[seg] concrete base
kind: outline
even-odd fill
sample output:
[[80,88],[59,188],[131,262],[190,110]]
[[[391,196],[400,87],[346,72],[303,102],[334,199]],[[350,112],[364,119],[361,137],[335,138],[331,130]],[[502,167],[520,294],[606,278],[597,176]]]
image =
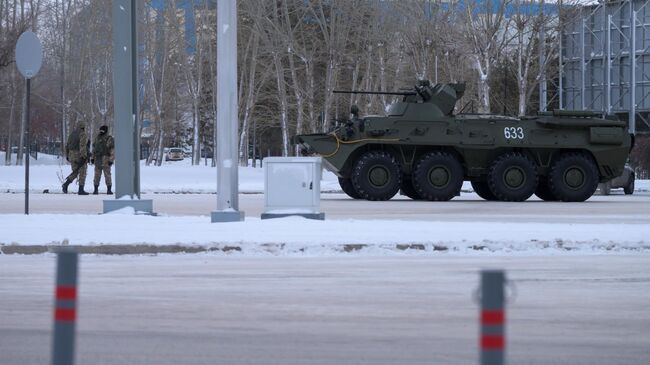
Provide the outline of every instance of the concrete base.
[[280,218],[292,216],[298,216],[303,217],[308,219],[321,220],[325,220],[325,213],[285,213],[281,214],[267,213],[262,213],[261,218],[261,219],[265,219]]
[[211,213],[211,223],[230,222],[235,222],[244,221],[245,215],[243,211],[215,211]]
[[156,215],[153,212],[153,201],[150,199],[142,199],[138,200],[103,200],[103,213],[107,213],[121,209],[127,207],[131,207],[135,210],[136,214]]

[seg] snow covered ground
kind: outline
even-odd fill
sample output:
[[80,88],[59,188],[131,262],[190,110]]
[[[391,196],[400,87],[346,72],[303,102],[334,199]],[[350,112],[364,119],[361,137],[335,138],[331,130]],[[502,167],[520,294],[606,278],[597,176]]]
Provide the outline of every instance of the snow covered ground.
[[[141,192],[146,193],[216,193],[216,168],[202,165],[192,166],[188,158],[182,161],[172,161],[164,162],[162,167],[141,165]],[[52,193],[60,192],[63,180],[71,171],[70,166],[56,156],[40,154],[38,160],[32,159],[30,163],[30,192],[41,192],[47,189]],[[240,193],[264,193],[264,168],[243,167],[239,169]],[[4,166],[0,167],[0,192],[24,192],[24,168],[20,166]],[[329,171],[324,170],[321,185],[321,192],[341,192],[337,177]],[[635,186],[636,192],[650,192],[650,180],[637,180]],[[86,188],[91,187],[94,167],[89,164]],[[472,191],[471,185],[466,182],[463,187],[463,191]],[[4,152],[0,152],[0,163],[4,162]]]
[[641,250],[650,252],[649,227],[645,224],[569,224],[486,222],[437,222],[386,220],[334,220],[318,221],[295,217],[267,220],[256,218],[246,218],[245,222],[211,224],[208,217],[177,217],[127,216],[120,214],[96,215],[75,215],[41,214],[28,216],[13,214],[0,218],[1,243],[25,245],[57,245],[63,242],[74,245],[120,245],[135,244],[196,246],[220,250],[236,247],[238,252],[249,254],[314,255],[344,253],[352,250],[381,255],[408,251],[422,253],[492,251],[505,252],[547,252],[551,254],[569,251],[595,252],[601,251]]

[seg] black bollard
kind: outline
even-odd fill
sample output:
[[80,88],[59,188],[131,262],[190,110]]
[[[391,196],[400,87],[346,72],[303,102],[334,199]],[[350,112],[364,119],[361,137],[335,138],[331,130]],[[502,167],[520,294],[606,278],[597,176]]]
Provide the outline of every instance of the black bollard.
[[75,326],[76,316],[77,284],[78,260],[78,253],[70,250],[63,250],[57,253],[57,273],[55,294],[54,327],[52,355],[52,365],[74,365]]
[[482,271],[481,278],[481,331],[480,346],[481,350],[480,361],[480,365],[501,365],[505,364],[505,321],[504,298],[504,289],[505,275],[503,271],[488,271]]

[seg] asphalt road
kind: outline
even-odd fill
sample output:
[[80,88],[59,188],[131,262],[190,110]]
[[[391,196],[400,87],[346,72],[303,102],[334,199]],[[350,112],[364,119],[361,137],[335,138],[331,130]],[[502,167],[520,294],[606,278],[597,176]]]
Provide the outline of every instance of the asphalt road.
[[[607,196],[594,196],[584,203],[543,202],[534,197],[525,202],[486,202],[473,193],[464,193],[449,202],[415,201],[399,196],[389,201],[375,202],[351,199],[343,194],[321,194],[321,211],[325,212],[327,219],[393,219],[455,221],[542,222],[581,223],[650,223],[650,193],[645,192],[632,195],[619,194]],[[80,196],[72,194],[30,194],[30,213],[72,213],[95,214],[103,211],[103,199],[115,199],[105,195],[91,196]],[[143,194],[142,199],[152,199],[154,210],[157,214],[174,215],[208,215],[216,209],[216,194]],[[264,194],[239,194],[239,208],[249,217],[260,217],[264,209]],[[3,193],[0,197],[0,214],[13,213],[20,214],[24,212],[24,195]]]
[[[262,364],[266,365],[347,364],[478,364],[478,309],[472,294],[477,287],[479,268],[505,268],[516,289],[510,291],[507,315],[508,364],[542,364],[605,365],[647,364],[650,357],[650,255],[635,255],[491,256],[462,257],[445,254],[433,257],[254,257],[201,255],[122,256],[83,256],[80,265],[77,364]],[[0,365],[49,364],[51,340],[54,255],[0,256]]]

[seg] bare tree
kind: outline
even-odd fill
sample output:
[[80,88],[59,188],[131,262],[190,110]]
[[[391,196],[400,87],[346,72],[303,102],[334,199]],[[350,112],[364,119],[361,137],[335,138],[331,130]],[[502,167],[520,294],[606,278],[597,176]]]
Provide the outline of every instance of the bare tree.
[[489,79],[492,64],[498,57],[501,50],[507,45],[511,35],[509,34],[510,22],[505,15],[505,9],[511,5],[511,0],[487,0],[483,2],[465,2],[464,22],[466,41],[469,48],[470,56],[477,73],[477,84],[479,103],[479,112],[490,113],[490,86]]

